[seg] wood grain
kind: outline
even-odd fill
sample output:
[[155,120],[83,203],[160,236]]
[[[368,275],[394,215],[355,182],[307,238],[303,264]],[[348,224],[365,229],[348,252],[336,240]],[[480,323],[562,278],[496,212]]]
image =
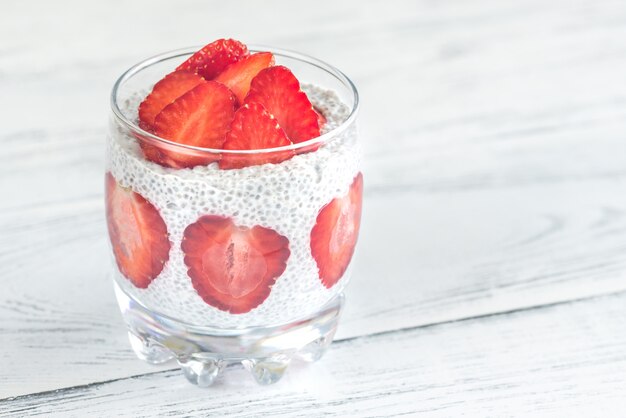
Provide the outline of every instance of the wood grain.
[[98,416],[140,417],[157,416],[231,416],[235,417],[280,416],[290,417],[349,416],[371,417],[386,416],[595,416],[612,417],[623,416],[626,370],[625,335],[623,331],[626,324],[626,292],[622,294],[514,313],[498,315],[347,340],[334,345],[324,361],[309,367],[290,371],[280,383],[270,387],[259,387],[243,369],[228,370],[229,374],[210,389],[200,389],[187,383],[178,371],[169,371],[14,399],[0,402],[0,416],[13,417],[25,414],[72,417]]
[[[0,15],[0,88],[4,101],[0,140],[0,358],[0,398],[92,383],[158,371],[135,360],[129,350],[106,273],[108,266],[103,218],[102,171],[109,88],[123,69],[148,55],[225,36],[299,50],[332,62],[354,79],[362,94],[361,133],[367,156],[364,221],[354,281],[348,290],[348,306],[337,338],[344,339],[626,290],[626,85],[622,80],[626,65],[626,7],[619,1],[581,2],[528,0],[523,2],[470,1],[320,2],[309,10],[285,1],[246,3],[247,13],[242,15],[240,3],[177,1],[177,24],[173,24],[171,3],[154,1],[85,3],[74,0],[42,2],[30,1],[4,3]],[[418,345],[416,356],[429,347]]]

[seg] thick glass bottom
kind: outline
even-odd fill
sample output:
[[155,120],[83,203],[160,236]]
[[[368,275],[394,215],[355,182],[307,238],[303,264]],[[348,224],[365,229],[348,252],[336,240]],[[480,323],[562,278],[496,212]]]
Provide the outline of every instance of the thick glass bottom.
[[123,291],[114,281],[115,292],[122,314],[127,325],[130,343],[138,358],[152,364],[159,364],[175,359],[186,377],[191,383],[204,387],[211,385],[228,364],[241,363],[248,370],[259,384],[269,384],[277,382],[282,376],[292,360],[297,359],[309,362],[317,361],[322,357],[334,337],[343,305],[344,297],[340,294],[314,314],[291,323],[268,327],[256,327],[240,329],[227,329],[193,326],[153,312],[145,308]]

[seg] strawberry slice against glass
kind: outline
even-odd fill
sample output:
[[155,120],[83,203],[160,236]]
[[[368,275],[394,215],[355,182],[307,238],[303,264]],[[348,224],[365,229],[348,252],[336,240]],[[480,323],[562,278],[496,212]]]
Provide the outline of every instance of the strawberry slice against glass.
[[146,288],[161,272],[169,258],[170,244],[166,225],[158,211],[152,204],[139,194],[129,189],[120,186],[110,172],[105,175],[105,193],[107,226],[113,251],[119,271],[138,288]]
[[311,253],[318,266],[320,280],[325,287],[330,288],[336,284],[343,276],[352,258],[357,240],[360,224],[362,201],[363,177],[360,172],[354,179],[347,195],[333,200],[322,208],[316,219],[316,223],[311,232]]
[[260,305],[269,296],[272,286],[285,270],[290,253],[288,239],[275,231],[258,225],[251,228],[237,225],[229,218],[219,216],[207,215],[202,217],[185,229],[181,247],[185,255],[184,261],[188,268],[188,274],[197,293],[207,304],[232,314],[240,314],[248,312]]

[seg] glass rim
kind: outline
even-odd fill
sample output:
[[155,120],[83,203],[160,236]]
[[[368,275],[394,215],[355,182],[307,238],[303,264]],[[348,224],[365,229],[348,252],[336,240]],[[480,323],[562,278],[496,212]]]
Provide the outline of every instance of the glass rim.
[[360,106],[358,90],[354,84],[345,74],[335,67],[323,61],[308,55],[289,50],[260,45],[249,45],[250,52],[271,52],[275,55],[298,60],[325,71],[346,86],[351,92],[353,96],[353,102],[348,117],[338,126],[327,132],[309,140],[285,146],[250,150],[227,150],[201,147],[179,143],[160,137],[142,129],[139,125],[128,119],[123,113],[118,105],[117,96],[120,87],[129,79],[144,69],[169,59],[186,56],[198,51],[201,47],[189,47],[168,51],[143,60],[126,70],[115,82],[111,92],[110,103],[113,114],[118,121],[140,137],[161,143],[169,147],[176,147],[185,149],[190,151],[214,154],[256,154],[286,151],[294,151],[311,146],[330,142],[346,130],[356,118]]

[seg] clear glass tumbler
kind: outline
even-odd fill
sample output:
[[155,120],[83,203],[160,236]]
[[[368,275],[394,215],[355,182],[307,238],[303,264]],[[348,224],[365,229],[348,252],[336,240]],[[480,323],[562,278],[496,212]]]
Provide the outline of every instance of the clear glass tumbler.
[[[166,53],[143,61],[126,71],[113,86],[111,101],[112,112],[107,143],[105,184],[107,221],[111,243],[112,273],[115,291],[133,349],[139,358],[153,364],[176,359],[188,380],[201,386],[209,386],[227,364],[241,362],[260,384],[277,382],[293,358],[312,362],[320,358],[334,337],[343,303],[343,290],[350,277],[350,264],[359,231],[363,182],[360,167],[361,154],[355,125],[359,101],[356,87],[342,72],[325,63],[305,55],[273,48],[254,47],[250,50],[272,51],[278,64],[290,68],[325,121],[321,136],[291,146],[259,150],[223,150],[202,148],[171,142],[140,129],[136,108],[155,83],[198,49],[192,48]],[[215,161],[226,158],[235,161],[254,155],[268,163],[234,169],[220,169]],[[286,153],[294,156],[275,165],[274,156]],[[171,161],[165,166],[152,161]]]

